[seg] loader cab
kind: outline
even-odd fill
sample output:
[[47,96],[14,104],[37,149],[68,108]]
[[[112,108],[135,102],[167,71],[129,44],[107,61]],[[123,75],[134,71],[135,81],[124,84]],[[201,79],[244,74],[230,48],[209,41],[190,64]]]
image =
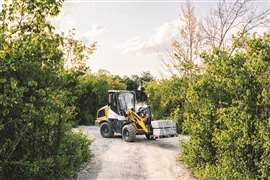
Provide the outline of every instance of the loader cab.
[[108,104],[111,109],[111,110],[120,115],[126,116],[127,111],[130,110],[135,110],[135,105],[136,99],[135,92],[131,91],[117,90],[109,90],[108,93]]

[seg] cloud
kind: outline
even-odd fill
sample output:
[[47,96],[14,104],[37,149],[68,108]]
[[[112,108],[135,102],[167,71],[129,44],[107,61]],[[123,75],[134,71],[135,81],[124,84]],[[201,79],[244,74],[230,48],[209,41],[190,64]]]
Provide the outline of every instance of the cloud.
[[2,10],[3,0],[0,0],[0,10]]
[[104,26],[93,24],[95,25],[91,25],[88,29],[89,30],[83,33],[79,36],[79,39],[85,42],[89,42],[90,40],[94,40],[97,36],[101,34],[105,31],[105,27]]
[[88,24],[84,23],[83,26],[81,25],[79,21],[74,19],[73,17],[68,14],[68,10],[67,12],[65,12],[59,16],[51,20],[51,23],[56,27],[56,31],[60,33],[61,32],[62,32],[67,35],[69,32],[70,31],[74,29],[76,39],[81,40],[87,43],[91,41],[95,41],[97,36],[104,32],[105,31],[105,27],[103,25],[95,24]]
[[165,49],[165,48],[169,46],[172,41],[172,40],[176,38],[178,33],[178,30],[180,23],[178,19],[166,23],[155,29],[152,35],[145,39],[139,36],[131,38],[122,44],[120,46],[120,50],[121,48],[123,54],[128,54],[132,53],[141,54],[154,54]]

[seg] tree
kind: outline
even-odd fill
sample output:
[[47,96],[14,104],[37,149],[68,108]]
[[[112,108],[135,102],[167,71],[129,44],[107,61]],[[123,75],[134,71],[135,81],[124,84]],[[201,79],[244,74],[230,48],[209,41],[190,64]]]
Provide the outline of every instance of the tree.
[[96,114],[97,110],[108,103],[108,90],[113,89],[119,89],[121,90],[126,89],[126,85],[118,80],[113,78],[111,75],[101,74],[97,75],[89,74],[85,74],[83,75],[78,77],[78,83],[73,92],[72,92],[74,97],[75,95],[76,99],[75,104],[77,114],[75,120],[79,120],[79,123],[85,125],[95,124]]
[[229,1],[223,0],[218,2],[217,7],[212,12],[205,20],[202,24],[203,35],[204,37],[204,42],[208,47],[212,48],[225,49],[229,48],[232,54],[235,48],[231,43],[233,33],[238,33],[236,41],[241,40],[244,35],[250,32],[260,28],[268,26],[269,20],[268,16],[270,11],[269,12],[269,8],[263,11],[259,12],[256,8],[254,3],[250,0],[239,0]]
[[136,75],[132,75],[132,77],[125,76],[124,75],[123,80],[127,87],[127,90],[133,91],[137,90],[139,85],[138,82],[139,77]]
[[144,82],[150,82],[156,79],[154,77],[150,72],[146,71],[147,72],[142,72],[140,76],[140,80]]
[[229,51],[224,51],[216,50],[203,56],[206,63],[205,71],[197,81],[196,83],[189,87],[186,109],[184,115],[184,128],[189,132],[190,140],[182,143],[182,157],[185,162],[195,169],[196,176],[202,179],[266,179],[270,177],[270,160],[269,147],[270,127],[269,120],[270,88],[269,90],[270,64],[269,58],[270,52],[270,35],[269,33],[261,37],[246,37],[242,44],[238,44],[235,54],[231,55]]
[[75,71],[79,71],[86,72],[90,70],[90,68],[86,63],[86,62],[90,57],[91,53],[92,55],[96,49],[96,42],[92,43],[86,44],[84,42],[77,40],[76,39],[75,29],[71,29],[73,30],[70,30],[68,35],[67,36],[63,38],[63,42],[62,49],[64,53],[65,57],[65,61],[64,66],[67,70],[68,69]]
[[199,25],[194,13],[194,8],[189,0],[188,0],[183,8],[182,6],[182,14],[180,18],[181,26],[179,29],[179,40],[175,40],[172,44],[172,46],[167,59],[163,62],[167,68],[172,74],[176,74],[178,76],[191,76],[198,71],[198,67],[195,62],[198,58],[199,49],[201,44],[201,37]]
[[178,129],[178,131],[183,133],[183,130],[182,125],[184,120],[183,116],[186,98],[186,94],[188,87],[188,80],[184,78],[173,77],[167,80],[156,81],[152,81],[146,84],[145,90],[147,95],[148,95],[148,102],[153,112],[154,119],[171,119],[175,121],[177,125]]
[[89,154],[88,149],[89,141],[84,137],[79,134],[74,134],[71,130],[71,126],[69,121],[73,116],[73,107],[67,105],[70,100],[67,96],[67,91],[64,89],[62,81],[64,58],[61,49],[63,38],[59,35],[54,33],[54,27],[47,23],[49,17],[56,16],[60,11],[63,1],[59,0],[44,1],[40,0],[31,1],[17,0],[9,1],[5,0],[0,15],[0,107],[0,179],[67,179],[75,175],[83,162],[87,161]]

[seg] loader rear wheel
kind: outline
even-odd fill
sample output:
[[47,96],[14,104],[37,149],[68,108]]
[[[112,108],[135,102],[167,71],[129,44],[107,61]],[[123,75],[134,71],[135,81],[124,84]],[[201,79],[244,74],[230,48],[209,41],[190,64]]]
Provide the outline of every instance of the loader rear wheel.
[[102,137],[107,138],[113,137],[114,134],[111,124],[107,123],[109,122],[105,122],[101,124],[100,127],[100,132],[102,136]]
[[123,140],[125,140],[127,142],[131,142],[135,141],[136,135],[136,129],[131,125],[133,124],[127,124],[129,125],[125,125],[122,129],[122,136]]

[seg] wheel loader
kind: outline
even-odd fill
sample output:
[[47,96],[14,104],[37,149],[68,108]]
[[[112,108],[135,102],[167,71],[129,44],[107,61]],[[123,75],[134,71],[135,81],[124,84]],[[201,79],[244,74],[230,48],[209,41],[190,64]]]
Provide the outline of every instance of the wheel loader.
[[134,91],[118,90],[108,90],[108,105],[101,108],[97,111],[97,118],[96,122],[99,126],[101,135],[105,138],[113,137],[115,133],[121,134],[124,141],[130,142],[135,141],[137,135],[145,135],[147,139],[153,139],[177,136],[176,125],[174,121],[168,120],[153,120],[151,110],[147,104],[143,103],[136,103],[136,95]]

